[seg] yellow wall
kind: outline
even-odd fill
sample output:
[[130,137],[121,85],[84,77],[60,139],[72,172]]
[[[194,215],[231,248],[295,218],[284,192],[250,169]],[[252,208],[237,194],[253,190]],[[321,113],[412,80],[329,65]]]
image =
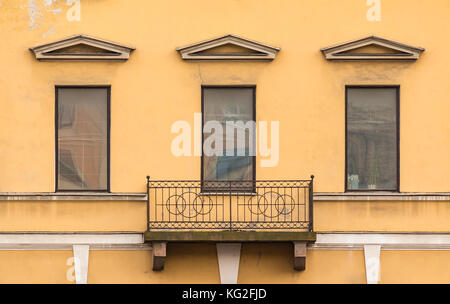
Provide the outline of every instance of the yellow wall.
[[118,201],[110,202],[100,202],[90,201],[86,202],[54,201],[50,202],[30,201],[16,201],[12,202],[0,202],[0,231],[54,231],[58,232],[65,231],[131,231],[142,232],[147,229],[146,222],[146,217],[147,211],[145,202],[122,202]]
[[[186,120],[193,124],[193,113],[201,110],[201,85],[256,85],[256,120],[280,121],[280,161],[278,167],[266,168],[257,167],[257,179],[297,179],[316,175],[315,192],[343,192],[345,177],[345,85],[400,85],[400,191],[405,192],[448,192],[450,188],[450,87],[449,24],[450,5],[448,0],[382,0],[382,22],[367,22],[367,4],[360,0],[247,0],[243,1],[81,0],[81,21],[68,21],[66,17],[68,6],[61,1],[53,8],[63,8],[61,13],[48,12],[40,0],[34,0],[42,16],[33,15],[29,0],[0,1],[0,192],[55,192],[55,134],[54,129],[55,85],[111,85],[111,192],[145,192],[145,175],[150,174],[153,179],[200,179],[200,157],[176,157],[171,154],[171,124],[178,120]],[[145,202],[121,202],[1,201],[0,206],[0,231],[144,231],[146,227]],[[91,251],[89,283],[220,283],[215,245],[169,245],[165,272],[151,272],[151,251]],[[292,270],[292,246],[245,244],[242,249],[239,283],[365,283],[363,251],[309,250],[305,273]],[[450,232],[448,202],[315,202],[315,231],[351,231]],[[84,34],[138,48],[127,62],[37,62],[28,48],[78,34]],[[232,34],[282,48],[274,62],[184,62],[176,51],[177,47],[220,36]],[[66,283],[67,261],[73,254],[69,251],[0,251],[0,283]],[[381,283],[418,282],[448,282],[449,251],[381,251]],[[370,35],[374,35],[427,49],[417,62],[327,62],[319,49]]]
[[388,201],[358,202],[315,202],[314,219],[314,229],[318,232],[343,231],[366,231],[389,232],[446,232],[450,231],[450,206],[448,201],[432,202],[434,201],[414,201],[410,202],[400,201]]
[[[166,283],[170,284],[185,283],[198,283],[217,284],[220,280],[215,244],[169,244],[164,272],[155,272],[151,271],[151,250],[90,250],[88,282],[92,284],[109,283],[123,283],[127,284],[142,283]],[[300,284],[329,283],[366,284],[364,254],[362,250],[308,250],[306,270],[302,272],[293,270],[292,244],[243,244],[238,277],[238,283],[249,284],[270,283],[274,284],[289,283]],[[41,250],[21,251],[0,251],[0,283],[51,283],[70,284],[75,282],[69,280],[73,274],[72,251],[61,251]],[[414,283],[450,283],[450,250],[382,250],[380,257],[380,284]]]
[[70,277],[73,273],[73,265],[73,261],[68,259],[74,258],[71,250],[63,251],[18,250],[20,251],[0,251],[0,284],[62,284],[75,283],[67,280],[67,273],[69,270]]
[[[93,284],[105,283],[109,284],[122,283],[128,284],[141,283],[164,283],[168,284],[187,283],[199,283],[216,284],[220,283],[220,278],[215,244],[168,244],[167,255],[164,272],[152,272],[152,260],[151,251],[145,250],[135,251],[131,250],[113,251],[91,250],[89,264],[88,283]],[[292,244],[243,244],[238,279],[238,283],[351,283],[365,283],[364,262],[364,256],[362,251],[332,251],[312,250],[308,251],[307,270],[303,272],[293,270]],[[67,273],[72,274],[72,266],[67,260],[73,256],[70,251],[0,251],[0,282],[11,283],[74,283],[67,280]]]
[[176,284],[187,283],[220,284],[220,279],[215,244],[204,245],[194,244],[169,244],[167,248],[168,257],[165,263],[164,271],[160,272],[156,272],[152,271],[152,258],[151,251],[91,251],[88,283],[155,283]]
[[[88,283],[94,284],[105,283],[123,283],[127,284],[138,283],[166,283],[170,284],[185,283],[202,283],[215,284],[220,283],[220,279],[215,244],[169,244],[165,270],[161,272],[152,272],[151,267],[151,251],[145,250],[136,251],[90,250]],[[243,244],[238,279],[238,283],[245,284],[271,283],[275,284],[288,283],[295,284],[328,283],[333,284],[337,283],[360,284],[366,283],[365,273],[364,254],[362,250],[308,250],[306,271],[300,272],[293,270],[292,245],[284,244]],[[71,251],[0,251],[0,283],[52,283],[71,284],[70,278],[73,273],[73,265],[69,259],[73,256]],[[450,251],[390,250],[382,250],[380,258],[380,284],[403,283],[450,283]]]
[[238,283],[245,284],[308,284],[334,284],[338,283],[359,284],[365,284],[364,259],[364,255],[363,251],[350,250],[351,251],[335,250],[307,250],[306,271],[295,271],[293,268],[293,250],[292,245],[286,244],[268,244],[264,245],[254,244],[243,244],[242,250],[238,281]]
[[[0,231],[134,231],[141,232],[146,230],[146,202],[97,202],[93,201],[85,202],[70,202],[66,201],[54,202],[38,202],[13,201],[0,203]],[[318,232],[343,231],[411,232],[450,232],[450,206],[448,201],[436,202],[427,201],[423,202],[386,202],[379,201],[375,202],[315,202],[314,230]]]
[[402,251],[387,251],[381,251],[380,258],[380,284],[387,284],[450,284],[450,251],[422,251],[418,250]]
[[[271,168],[257,168],[257,179],[307,178],[313,172],[317,178],[316,192],[344,191],[344,85],[349,84],[397,84],[401,86],[401,191],[445,192],[450,189],[450,126],[448,122],[449,102],[450,58],[447,53],[450,43],[446,38],[450,33],[448,0],[436,0],[432,3],[406,0],[383,1],[381,22],[368,22],[366,18],[367,7],[365,1],[353,0],[329,1],[268,0],[220,1],[197,0],[193,1],[81,0],[81,22],[66,20],[67,5],[59,4],[63,12],[59,14],[45,11],[41,1],[36,1],[43,16],[34,21],[40,26],[30,30],[30,11],[25,1],[3,1],[0,10],[0,65],[3,72],[0,76],[0,192],[54,191],[54,85],[112,84],[111,186],[113,192],[142,192],[145,188],[145,176],[149,174],[156,179],[197,179],[201,176],[199,157],[177,158],[170,153],[170,144],[175,135],[170,133],[170,125],[177,120],[193,121],[193,112],[200,112],[200,85],[205,84],[257,84],[257,120],[281,121],[281,146],[279,167]],[[230,33],[283,48],[276,59],[271,63],[183,62],[174,48]],[[30,47],[82,33],[138,48],[126,63],[94,62],[37,62],[29,51]],[[426,51],[416,63],[360,63],[326,62],[319,50],[324,47],[373,34],[411,45],[426,47]]]

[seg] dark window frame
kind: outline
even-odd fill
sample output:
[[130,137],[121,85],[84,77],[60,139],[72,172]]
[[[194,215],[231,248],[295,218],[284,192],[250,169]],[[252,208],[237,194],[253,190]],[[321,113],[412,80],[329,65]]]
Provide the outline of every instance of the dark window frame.
[[[345,88],[345,192],[387,192],[400,193],[400,85],[346,85]],[[348,189],[348,123],[347,119],[348,115],[348,89],[363,89],[365,88],[372,89],[381,88],[396,89],[396,132],[397,166],[396,170],[397,176],[397,186],[395,190],[389,189],[390,190],[376,189]]]
[[[218,189],[210,190],[203,188],[203,182],[209,182],[204,180],[204,156],[203,149],[204,139],[204,134],[203,130],[205,122],[204,103],[205,103],[204,94],[205,89],[236,89],[245,88],[253,90],[253,100],[252,104],[253,108],[253,115],[252,119],[256,124],[256,85],[201,85],[201,107],[202,119],[201,134],[202,142],[201,165],[201,174],[202,192],[222,192]],[[256,181],[256,156],[252,156],[252,170],[253,178],[252,182]],[[239,190],[233,190],[233,192],[239,192]],[[247,190],[242,190],[245,192],[250,192]],[[228,191],[226,188],[222,191]],[[256,137],[255,139],[256,143],[257,141]]]
[[[111,85],[55,85],[55,192],[85,192],[90,193],[95,192],[110,193],[111,191],[110,175],[111,169],[111,159],[110,155],[111,149]],[[73,89],[75,88],[84,89],[106,89],[107,93],[107,188],[98,190],[69,190],[59,189],[58,180],[58,171],[59,167],[58,162],[58,123],[59,125],[58,116],[58,104],[58,89]]]

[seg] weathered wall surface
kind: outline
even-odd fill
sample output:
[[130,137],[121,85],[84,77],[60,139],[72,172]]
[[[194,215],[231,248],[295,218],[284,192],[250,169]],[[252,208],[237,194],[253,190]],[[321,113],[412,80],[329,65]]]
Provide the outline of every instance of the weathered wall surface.
[[[194,112],[201,112],[201,85],[256,85],[256,116],[258,121],[280,121],[280,162],[275,168],[262,168],[258,156],[256,179],[303,179],[315,174],[315,192],[344,192],[345,175],[345,85],[400,85],[400,192],[450,192],[450,87],[449,24],[450,4],[449,0],[382,0],[382,21],[368,22],[366,1],[354,0],[276,0],[183,1],[149,0],[0,0],[0,192],[55,192],[55,85],[111,85],[111,192],[145,192],[145,176],[150,174],[153,179],[200,179],[200,157],[176,157],[171,153],[172,123],[182,119],[194,125]],[[4,232],[35,231],[73,232],[142,231],[146,229],[146,201],[27,201],[1,200],[0,205],[0,230]],[[169,244],[165,270],[159,273],[151,271],[151,250],[90,250],[88,283],[220,283],[216,249],[213,244]],[[398,232],[450,232],[450,208],[447,201],[336,201],[316,201],[315,208],[315,231]],[[292,270],[292,245],[243,244],[238,283],[365,283],[364,251],[360,250],[308,250],[307,269],[303,273]],[[67,262],[74,256],[71,250],[6,250],[0,250],[0,283],[73,283],[73,264]],[[450,251],[446,250],[381,250],[380,283],[450,283]],[[127,62],[38,62],[28,48],[79,34],[84,34],[137,48]],[[282,48],[274,62],[184,62],[175,48],[220,36],[232,34]],[[320,48],[374,35],[427,49],[417,62],[330,62],[324,59]]]
[[[171,124],[179,119],[193,123],[193,112],[200,112],[200,85],[205,84],[257,84],[257,120],[280,120],[280,163],[275,168],[257,168],[257,179],[307,178],[313,172],[316,176],[316,192],[340,192],[344,190],[344,117],[344,86],[351,84],[393,84],[401,86],[400,115],[401,192],[444,192],[450,190],[450,126],[448,122],[449,104],[450,58],[447,54],[448,46],[450,4],[444,0],[436,0],[432,3],[406,0],[383,1],[381,22],[367,22],[365,1],[346,0],[338,1],[255,0],[216,2],[197,0],[193,2],[93,0],[81,0],[79,22],[75,7],[60,1],[2,1],[0,8],[0,63],[3,72],[0,77],[0,192],[54,192],[54,131],[55,85],[77,85],[108,84],[112,85],[111,182],[113,192],[143,192],[147,173],[156,179],[198,179],[200,175],[200,157],[174,157],[169,149],[175,135],[170,132]],[[27,48],[81,33],[138,48],[125,63],[86,62],[37,62]],[[281,51],[274,62],[199,63],[183,62],[176,51],[178,47],[229,33],[280,47]],[[360,63],[326,62],[319,50],[324,47],[367,36],[372,34],[427,49],[415,63]]]

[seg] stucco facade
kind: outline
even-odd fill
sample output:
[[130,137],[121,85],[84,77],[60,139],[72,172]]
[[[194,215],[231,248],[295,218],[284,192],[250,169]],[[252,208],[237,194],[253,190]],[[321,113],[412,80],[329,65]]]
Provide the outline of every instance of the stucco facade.
[[[450,58],[446,52],[450,44],[449,1],[381,0],[380,17],[373,20],[368,15],[373,7],[364,0],[314,1],[283,0],[183,1],[108,0],[48,1],[2,0],[0,6],[0,283],[75,283],[73,264],[74,245],[89,245],[89,257],[80,262],[89,265],[84,274],[88,283],[221,283],[220,255],[214,241],[203,243],[168,243],[164,271],[152,272],[152,244],[146,241],[143,234],[147,229],[146,175],[153,180],[201,180],[201,156],[176,157],[170,149],[176,135],[170,131],[175,121],[186,121],[194,127],[195,113],[202,113],[202,86],[255,86],[256,121],[279,121],[279,162],[273,167],[261,167],[262,156],[256,156],[256,180],[285,180],[308,179],[314,174],[314,225],[317,241],[308,243],[305,271],[293,270],[292,242],[243,242],[239,252],[237,283],[367,283],[374,275],[379,283],[450,283],[450,153]],[[109,192],[58,192],[56,188],[55,89],[59,86],[105,86],[110,87]],[[346,86],[394,86],[399,88],[399,160],[398,192],[346,192]],[[30,49],[77,35],[85,35],[129,47],[129,57],[122,60],[38,60]],[[370,36],[424,49],[415,60],[327,60],[321,49]],[[184,60],[177,48],[231,34],[268,47],[269,60]],[[375,265],[368,262],[368,246],[379,245],[381,250]],[[36,239],[36,233],[53,236],[49,242]],[[95,241],[73,239],[78,235],[98,237]],[[114,236],[126,236],[122,242],[111,242]],[[104,233],[114,233],[105,240]]]

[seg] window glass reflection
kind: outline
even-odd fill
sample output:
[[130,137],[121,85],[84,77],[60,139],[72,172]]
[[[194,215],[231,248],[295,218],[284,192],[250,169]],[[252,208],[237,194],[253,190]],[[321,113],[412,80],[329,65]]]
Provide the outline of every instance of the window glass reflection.
[[397,179],[397,88],[348,88],[347,95],[347,190],[397,190]]
[[58,190],[107,190],[108,160],[108,123],[107,88],[58,88],[58,95]]

